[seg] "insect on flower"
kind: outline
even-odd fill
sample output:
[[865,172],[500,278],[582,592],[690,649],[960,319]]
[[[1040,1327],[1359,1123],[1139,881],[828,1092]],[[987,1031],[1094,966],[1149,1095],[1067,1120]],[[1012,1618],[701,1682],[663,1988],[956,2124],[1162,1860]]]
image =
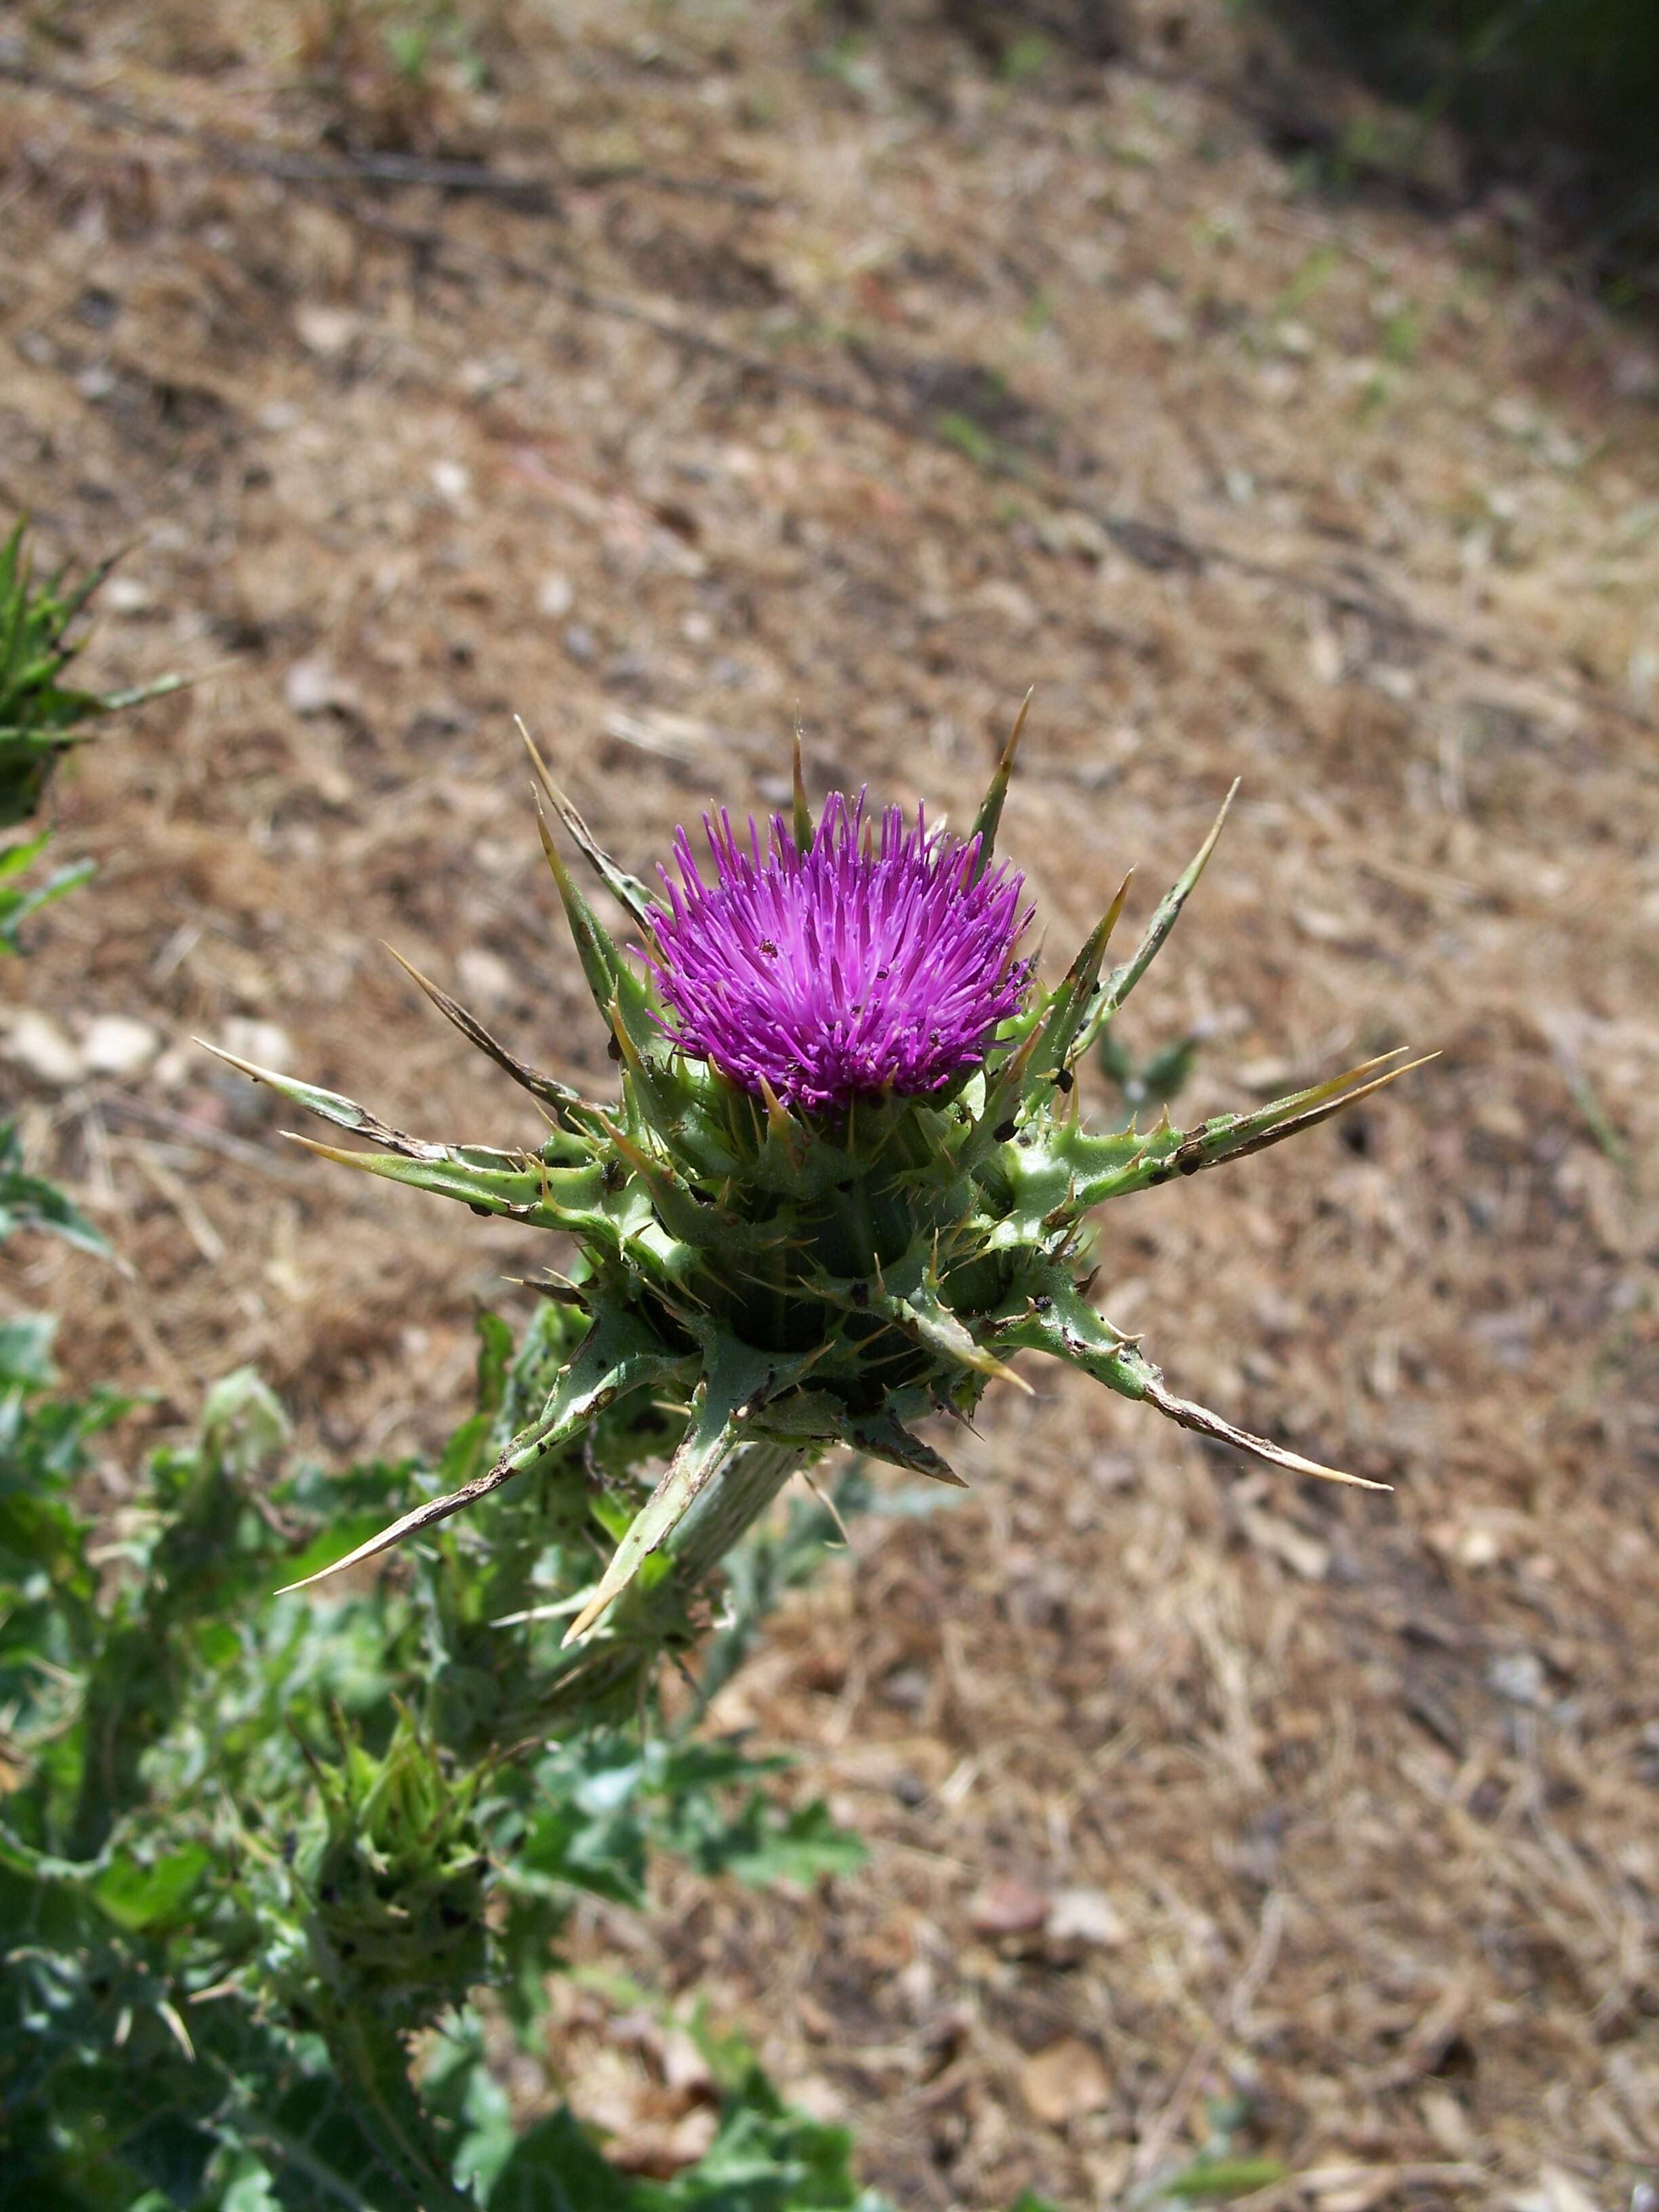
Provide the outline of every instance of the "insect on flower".
[[672,1459],[570,1625],[569,1641],[586,1638],[656,1553],[690,1587],[796,1471],[841,1443],[945,1482],[960,1480],[911,1425],[931,1413],[965,1419],[993,1378],[1025,1383],[1006,1362],[1018,1351],[1045,1352],[1182,1425],[1294,1472],[1379,1489],[1247,1431],[1171,1391],[1157,1366],[1090,1302],[1091,1211],[1105,1201],[1237,1158],[1310,1127],[1406,1072],[1391,1053],[1244,1115],[1222,1114],[1190,1130],[1085,1129],[1074,1072],[1161,948],[1210,857],[1233,795],[1128,958],[1109,969],[1105,957],[1128,891],[1127,878],[1063,978],[1045,989],[1019,946],[1032,917],[1021,880],[994,853],[1025,711],[1023,708],[975,820],[964,840],[836,793],[813,823],[796,743],[793,815],[738,834],[724,811],[704,817],[711,860],[706,878],[683,828],[659,897],[603,852],[526,740],[544,799],[639,933],[633,953],[620,949],[570,877],[544,817],[538,823],[584,972],[620,1068],[620,1097],[602,1106],[520,1061],[439,988],[409,972],[462,1033],[538,1100],[554,1126],[534,1152],[421,1141],[392,1130],[350,1100],[232,1059],[294,1103],[380,1146],[368,1152],[313,1144],[325,1157],[576,1239],[582,1257],[560,1293],[586,1308],[588,1333],[531,1425],[471,1484],[415,1508],[323,1574],[373,1556],[514,1479],[614,1405],[678,1399],[689,1407]]

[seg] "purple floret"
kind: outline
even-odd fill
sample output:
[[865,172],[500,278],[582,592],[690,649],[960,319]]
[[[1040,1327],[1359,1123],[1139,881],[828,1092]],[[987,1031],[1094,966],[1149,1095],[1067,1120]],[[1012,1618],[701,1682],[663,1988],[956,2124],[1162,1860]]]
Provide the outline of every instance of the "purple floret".
[[896,806],[884,812],[878,842],[860,798],[851,808],[839,793],[830,797],[809,853],[803,856],[781,817],[773,818],[765,852],[751,817],[746,848],[734,836],[727,814],[703,819],[716,870],[713,884],[703,882],[684,828],[675,836],[679,884],[661,870],[671,909],[656,922],[657,945],[647,958],[667,1012],[666,1029],[687,1054],[712,1061],[738,1085],[758,1095],[763,1079],[783,1101],[810,1112],[836,1112],[859,1097],[930,1094],[981,1060],[999,1024],[1019,1007],[1033,965],[1013,956],[1033,909],[1020,908],[1023,878],[1002,866],[975,878],[980,842],[927,833],[921,811],[909,830]]

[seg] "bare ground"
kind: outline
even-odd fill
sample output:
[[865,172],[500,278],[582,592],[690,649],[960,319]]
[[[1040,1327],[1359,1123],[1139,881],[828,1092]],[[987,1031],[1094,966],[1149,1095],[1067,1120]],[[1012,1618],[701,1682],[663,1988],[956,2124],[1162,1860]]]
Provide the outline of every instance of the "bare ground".
[[[660,1914],[595,1918],[583,1943],[749,2033],[793,2094],[856,2120],[866,2173],[907,2207],[1115,2203],[1203,2141],[1208,2100],[1242,2100],[1236,2142],[1295,2177],[1258,2201],[1344,2212],[1419,2203],[1611,2212],[1659,2144],[1659,1328],[1656,1318],[1659,357],[1543,261],[1513,200],[1449,222],[1315,197],[1261,137],[1243,35],[1210,0],[1126,11],[1126,52],[988,54],[918,3],[855,39],[808,7],[442,8],[418,72],[386,58],[398,13],[69,3],[0,53],[58,88],[0,79],[0,501],[83,557],[132,538],[89,661],[111,683],[179,667],[198,680],[88,752],[57,787],[59,844],[101,866],[0,977],[58,1030],[0,1007],[28,1139],[109,1228],[122,1269],[45,1249],[3,1291],[65,1310],[68,1370],[159,1386],[151,1427],[176,1425],[226,1368],[255,1361],[330,1455],[429,1443],[465,1400],[472,1301],[505,1304],[538,1256],[514,1233],[330,1171],[279,1145],[270,1108],[189,1045],[206,1033],[441,1135],[527,1138],[525,1103],[429,1015],[376,942],[386,937],[540,1062],[602,1081],[599,1032],[554,921],[508,718],[522,711],[603,838],[641,872],[703,805],[770,805],[798,705],[818,779],[965,813],[1027,684],[1039,693],[1006,826],[1063,961],[1132,861],[1144,915],[1239,774],[1244,793],[1200,895],[1122,1024],[1138,1052],[1201,1027],[1193,1117],[1402,1042],[1441,1054],[1405,1086],[1297,1146],[1127,1205],[1102,1224],[1103,1300],[1193,1395],[1395,1488],[1383,1502],[1269,1479],[1079,1384],[992,1403],[962,1506],[862,1529],[854,1560],[793,1606],[720,1711],[783,1745],[874,1847],[871,1865],[819,1896],[750,1896],[665,1872]],[[644,2158],[671,2159],[695,2116],[598,1996],[579,1995],[526,2105],[563,2087]],[[386,151],[540,180],[518,197],[378,184],[363,157]]]

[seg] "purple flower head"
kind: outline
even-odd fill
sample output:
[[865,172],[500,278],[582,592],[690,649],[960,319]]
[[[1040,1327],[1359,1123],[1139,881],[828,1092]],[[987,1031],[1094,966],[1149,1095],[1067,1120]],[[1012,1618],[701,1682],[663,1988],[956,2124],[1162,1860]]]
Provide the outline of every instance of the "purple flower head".
[[809,852],[804,855],[778,816],[764,852],[752,817],[746,847],[734,836],[727,814],[704,818],[716,879],[705,884],[683,827],[674,839],[680,883],[660,870],[671,908],[656,923],[657,944],[647,960],[668,1014],[665,1027],[688,1054],[710,1060],[743,1088],[758,1095],[763,1079],[783,1101],[811,1112],[834,1112],[860,1096],[929,1094],[981,1060],[998,1025],[1020,1006],[1034,964],[1013,956],[1033,909],[1021,910],[1022,877],[1001,866],[975,878],[980,843],[927,832],[921,809],[909,830],[897,806],[883,813],[878,841],[863,808],[830,795]]

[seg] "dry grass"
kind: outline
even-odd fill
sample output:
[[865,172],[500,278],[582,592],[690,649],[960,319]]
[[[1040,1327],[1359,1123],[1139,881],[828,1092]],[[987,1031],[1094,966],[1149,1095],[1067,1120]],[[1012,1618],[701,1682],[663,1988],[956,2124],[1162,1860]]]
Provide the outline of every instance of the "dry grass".
[[[267,1105],[188,1046],[239,1021],[278,1026],[298,1069],[433,1133],[527,1134],[524,1106],[432,1018],[375,944],[386,936],[542,1062],[602,1079],[598,1034],[553,923],[507,720],[523,710],[605,841],[644,869],[688,809],[770,804],[798,701],[820,776],[966,811],[1024,684],[1040,690],[1006,840],[1036,881],[1061,958],[1133,860],[1145,913],[1239,772],[1245,795],[1201,893],[1123,1025],[1139,1048],[1206,1024],[1194,1115],[1402,1041],[1442,1053],[1401,1092],[1237,1171],[1133,1200],[1102,1224],[1109,1306],[1194,1395],[1397,1489],[1386,1503],[1271,1481],[1079,1385],[994,1401],[963,1506],[861,1533],[856,1562],[795,1605],[721,1710],[786,1745],[875,1847],[867,1871],[820,1899],[738,1896],[671,1874],[660,1917],[589,1934],[752,2032],[787,2084],[858,2120],[869,2175],[907,2206],[996,2207],[1029,2182],[1069,2206],[1114,2203],[1202,2136],[1206,2097],[1248,2100],[1241,2137],[1300,2177],[1272,2200],[1340,2212],[1413,2202],[1612,2212],[1659,2143],[1659,1521],[1656,733],[1659,500],[1651,347],[1528,262],[1501,209],[1447,228],[1304,196],[1230,98],[1238,35],[1208,3],[1141,9],[1133,56],[1000,82],[919,4],[852,49],[811,9],[501,7],[468,20],[493,89],[445,47],[414,88],[375,85],[376,42],[234,1],[147,8],[58,9],[57,76],[237,143],[473,156],[555,179],[556,206],[279,183],[15,84],[0,108],[0,498],[83,556],[137,535],[93,655],[100,678],[205,672],[62,781],[59,839],[103,869],[4,977],[78,1038],[100,1013],[147,1023],[160,1050],[122,1075],[54,1084],[12,1063],[29,1140],[112,1230],[125,1269],[43,1250],[6,1291],[66,1309],[70,1371],[160,1381],[164,1426],[231,1364],[256,1360],[330,1452],[430,1442],[465,1399],[470,1304],[526,1269],[522,1238],[315,1169],[276,1144]],[[650,2052],[591,2002],[550,2057],[597,2112],[651,2084]],[[1098,516],[1130,513],[1234,556],[1199,569],[1134,558]],[[572,298],[573,284],[791,371],[784,383]]]

